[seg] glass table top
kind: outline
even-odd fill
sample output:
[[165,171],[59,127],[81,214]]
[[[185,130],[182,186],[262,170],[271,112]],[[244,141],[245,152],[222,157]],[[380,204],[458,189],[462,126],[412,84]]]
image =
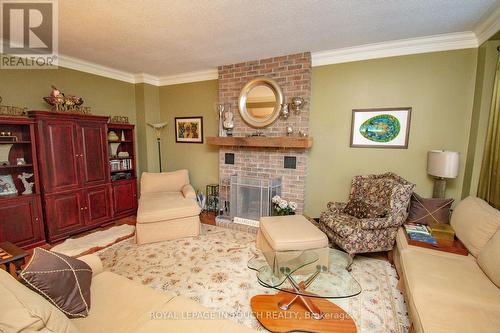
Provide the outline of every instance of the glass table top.
[[248,263],[249,268],[256,271],[258,282],[265,287],[299,295],[322,298],[344,298],[358,295],[361,291],[361,287],[358,282],[354,279],[347,269],[352,262],[352,258],[344,252],[328,248],[316,250],[294,251],[272,252],[260,253],[251,259]]

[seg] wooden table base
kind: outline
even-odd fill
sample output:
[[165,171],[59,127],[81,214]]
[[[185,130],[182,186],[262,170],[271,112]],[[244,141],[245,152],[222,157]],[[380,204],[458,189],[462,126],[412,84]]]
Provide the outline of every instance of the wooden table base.
[[305,305],[301,302],[293,302],[288,310],[283,310],[277,305],[290,298],[290,293],[280,292],[274,295],[257,295],[251,298],[251,302],[252,312],[260,323],[267,329],[273,332],[284,332],[299,331],[323,333],[328,333],[332,332],[341,333],[356,333],[356,328],[355,323],[349,315],[342,309],[328,300],[320,298],[306,298],[320,309],[323,314],[323,319],[314,319]]

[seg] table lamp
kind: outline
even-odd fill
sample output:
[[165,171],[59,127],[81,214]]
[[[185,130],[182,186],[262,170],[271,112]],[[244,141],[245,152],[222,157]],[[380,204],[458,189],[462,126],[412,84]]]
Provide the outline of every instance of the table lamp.
[[432,150],[428,152],[427,161],[427,173],[435,177],[433,192],[433,198],[445,198],[446,179],[456,178],[458,176],[459,162],[459,153],[457,152],[441,150]]

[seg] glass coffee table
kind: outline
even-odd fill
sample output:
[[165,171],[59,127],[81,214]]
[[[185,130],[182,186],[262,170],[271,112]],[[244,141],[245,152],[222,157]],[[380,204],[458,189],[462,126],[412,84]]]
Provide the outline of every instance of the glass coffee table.
[[328,300],[351,297],[361,294],[361,287],[347,269],[352,264],[352,257],[341,251],[327,248],[318,250],[292,251],[265,253],[260,254],[251,259],[248,263],[249,268],[256,271],[257,280],[262,286],[277,290],[276,295],[256,295],[251,300],[252,309],[254,314],[264,327],[274,332],[306,331],[311,332],[356,332],[356,327],[354,322],[346,312]]

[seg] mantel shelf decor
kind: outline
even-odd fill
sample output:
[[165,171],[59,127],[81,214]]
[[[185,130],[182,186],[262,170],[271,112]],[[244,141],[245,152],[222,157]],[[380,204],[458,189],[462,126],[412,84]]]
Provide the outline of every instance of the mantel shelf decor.
[[207,143],[211,145],[239,147],[251,147],[274,148],[306,149],[312,148],[313,140],[311,137],[207,137]]

